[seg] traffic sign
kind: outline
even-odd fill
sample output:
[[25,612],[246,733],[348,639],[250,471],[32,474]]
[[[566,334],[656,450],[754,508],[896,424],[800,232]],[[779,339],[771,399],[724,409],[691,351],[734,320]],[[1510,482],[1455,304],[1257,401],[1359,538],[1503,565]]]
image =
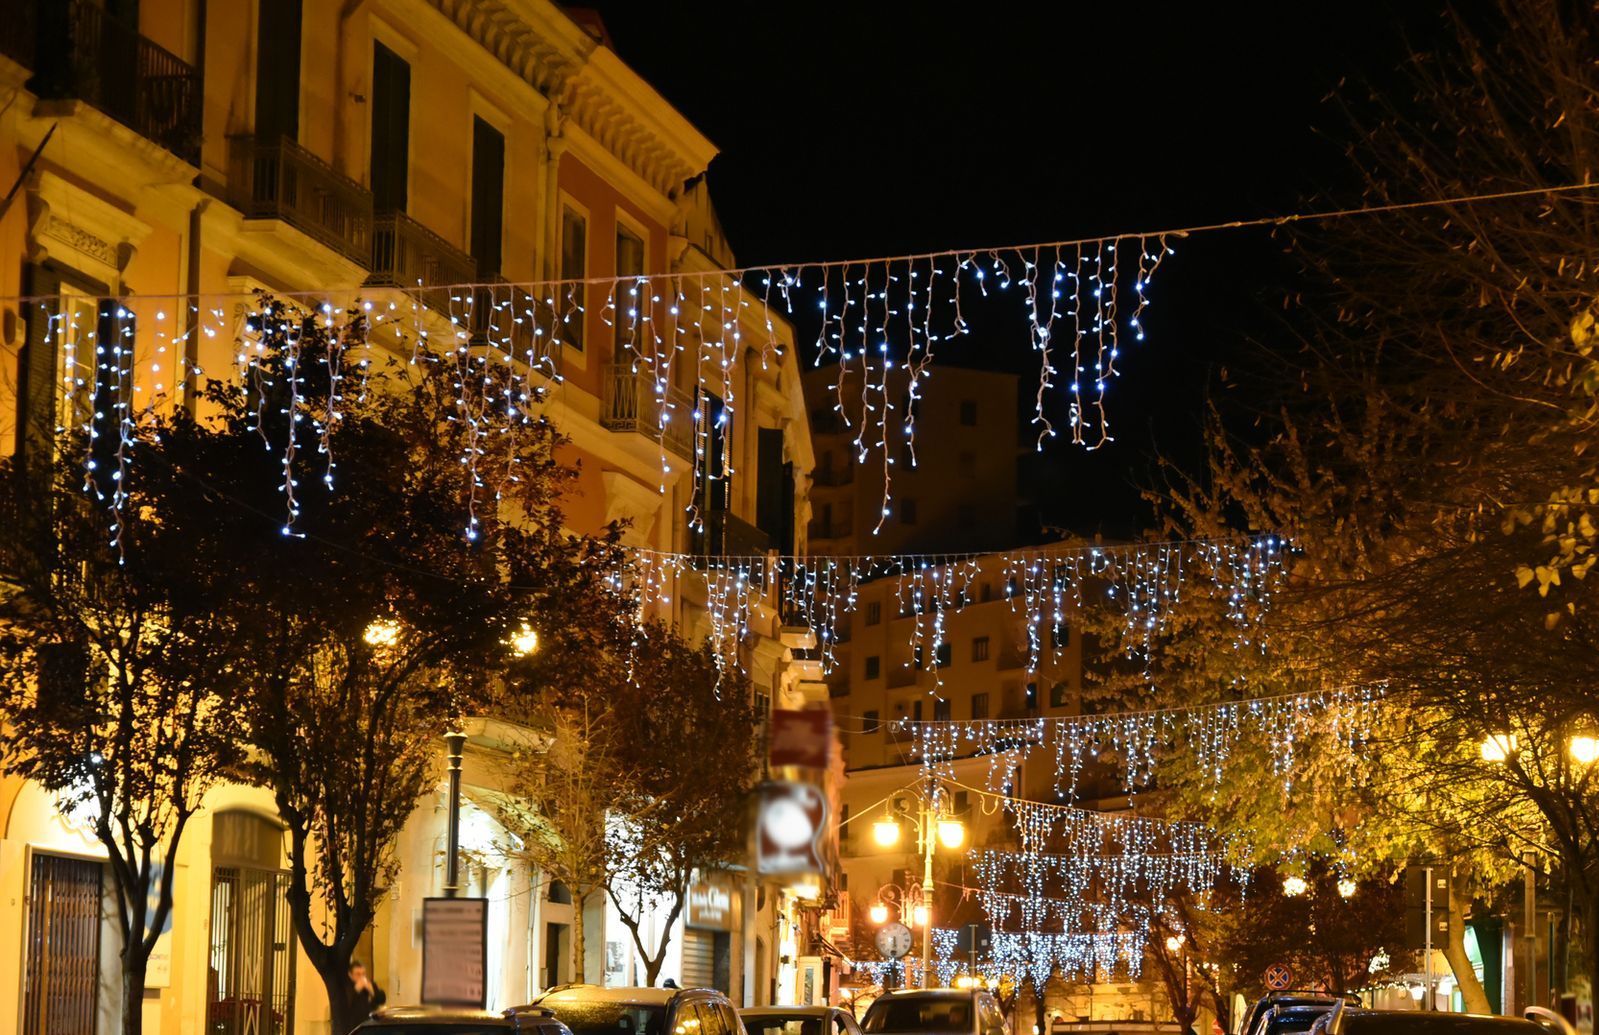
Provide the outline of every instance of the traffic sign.
[[1293,983],[1293,972],[1285,963],[1277,962],[1268,966],[1264,972],[1264,981],[1268,989],[1275,991],[1285,990],[1291,988]]

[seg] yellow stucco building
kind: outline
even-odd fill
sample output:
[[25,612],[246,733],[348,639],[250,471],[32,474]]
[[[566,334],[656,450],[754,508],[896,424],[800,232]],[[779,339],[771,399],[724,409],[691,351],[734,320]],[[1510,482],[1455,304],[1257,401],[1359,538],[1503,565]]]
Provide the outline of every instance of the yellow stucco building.
[[[563,288],[562,346],[546,412],[567,436],[582,476],[565,512],[578,532],[625,520],[627,542],[663,551],[803,551],[813,454],[791,332],[785,322],[738,303],[744,289],[718,272],[734,264],[702,181],[716,148],[613,53],[596,18],[533,0],[0,0],[0,195],[16,187],[0,223],[0,450],[48,449],[29,430],[55,425],[64,350],[95,328],[107,301],[135,315],[140,404],[183,405],[194,369],[226,369],[233,342],[223,330],[252,289],[401,301],[423,326],[451,330],[429,285],[474,282],[512,299],[520,282],[679,274],[715,285],[740,329],[738,350],[701,379],[679,370],[667,396],[685,412],[663,435],[648,381],[620,355],[621,323],[608,315],[599,285]],[[148,1033],[326,1033],[328,1007],[281,914],[281,829],[267,791],[229,785],[212,791],[176,857],[176,906],[142,1005]],[[104,911],[100,846],[37,787],[0,774],[0,1035],[75,1035],[116,1030],[115,944]],[[468,891],[491,899],[490,1006],[514,1005],[570,975],[570,904],[537,874],[474,852]],[[781,996],[780,948],[792,935],[792,903],[737,880],[723,909],[684,926],[665,974],[718,982],[745,1003]],[[417,1000],[420,901],[442,887],[443,784],[418,805],[397,849],[402,874],[361,952],[394,1003]],[[813,662],[794,658],[806,635],[782,628],[775,599],[758,601],[744,653],[750,692],[768,707],[822,706],[826,697]],[[710,398],[739,401],[722,447],[731,470],[705,534],[691,531],[684,512],[695,489],[689,424]],[[488,717],[467,728],[465,845],[492,844],[492,818],[471,801],[492,791],[507,733]],[[621,983],[636,975],[625,935],[594,916],[588,974]],[[671,605],[686,632],[705,631],[704,601],[687,586]],[[55,1005],[41,1013],[43,975]]]

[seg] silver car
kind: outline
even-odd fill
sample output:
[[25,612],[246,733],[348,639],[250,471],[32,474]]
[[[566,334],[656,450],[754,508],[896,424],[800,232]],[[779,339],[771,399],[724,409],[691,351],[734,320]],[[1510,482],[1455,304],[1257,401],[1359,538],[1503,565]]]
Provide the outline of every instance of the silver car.
[[748,1035],[861,1035],[861,1030],[854,1017],[848,1010],[830,1006],[770,1006],[741,1009],[739,1013]]
[[944,989],[908,989],[886,992],[872,1003],[861,1022],[864,1035],[1009,1035],[1008,1025],[992,992],[980,989],[966,990]]

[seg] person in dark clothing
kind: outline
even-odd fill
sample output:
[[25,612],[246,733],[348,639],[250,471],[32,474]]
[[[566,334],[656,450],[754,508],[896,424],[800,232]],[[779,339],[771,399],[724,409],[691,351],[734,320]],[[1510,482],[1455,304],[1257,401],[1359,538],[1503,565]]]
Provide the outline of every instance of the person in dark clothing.
[[370,979],[363,963],[359,960],[351,960],[348,973],[352,986],[347,994],[350,1014],[363,1019],[384,1005],[386,998],[386,993]]

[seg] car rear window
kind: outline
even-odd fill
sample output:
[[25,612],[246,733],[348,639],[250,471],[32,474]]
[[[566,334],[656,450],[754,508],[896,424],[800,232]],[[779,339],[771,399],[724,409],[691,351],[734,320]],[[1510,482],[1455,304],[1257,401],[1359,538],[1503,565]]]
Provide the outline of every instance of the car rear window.
[[827,1035],[823,1018],[814,1016],[793,1016],[766,1015],[756,1017],[744,1016],[742,1020],[749,1035]]
[[665,1035],[666,1010],[664,1006],[608,1002],[593,1002],[573,1001],[556,1003],[548,1002],[541,1004],[551,1008],[558,1018],[576,1035]]
[[433,1023],[412,1023],[386,1024],[370,1024],[358,1029],[359,1035],[506,1035],[507,1027],[503,1025],[493,1025]]
[[861,1026],[867,1033],[934,1031],[965,1031],[971,1028],[971,1002],[963,999],[906,997],[890,999],[879,999],[871,1005]]

